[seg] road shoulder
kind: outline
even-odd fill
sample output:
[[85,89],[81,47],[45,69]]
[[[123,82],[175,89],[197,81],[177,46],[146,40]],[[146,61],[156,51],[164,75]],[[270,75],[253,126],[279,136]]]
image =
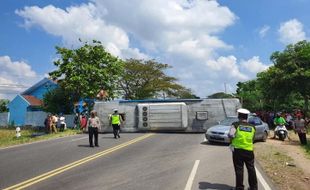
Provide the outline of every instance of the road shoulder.
[[310,159],[306,158],[305,154],[293,135],[291,135],[292,141],[282,141],[270,139],[263,143],[255,143],[255,150],[256,158],[259,164],[266,174],[279,190],[280,189],[286,190],[291,189],[296,189],[305,190],[309,189],[310,183],[310,173],[309,169],[310,163]]

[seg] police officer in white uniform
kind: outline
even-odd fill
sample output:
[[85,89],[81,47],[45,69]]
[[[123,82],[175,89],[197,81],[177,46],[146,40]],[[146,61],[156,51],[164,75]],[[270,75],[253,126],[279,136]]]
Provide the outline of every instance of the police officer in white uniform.
[[254,163],[254,157],[253,146],[254,138],[256,130],[255,127],[247,122],[248,117],[251,112],[246,109],[237,109],[239,121],[232,124],[230,129],[229,136],[232,140],[230,145],[232,149],[233,153],[233,162],[235,171],[236,179],[236,183],[235,190],[244,190],[243,179],[244,164],[245,164],[248,172],[248,176],[249,188],[251,190],[256,190],[258,189],[256,173]]

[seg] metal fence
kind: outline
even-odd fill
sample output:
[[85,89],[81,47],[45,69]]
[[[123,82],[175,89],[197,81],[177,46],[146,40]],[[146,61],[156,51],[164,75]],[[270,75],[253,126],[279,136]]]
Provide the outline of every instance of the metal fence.
[[[24,126],[37,127],[44,127],[44,121],[47,116],[48,113],[41,111],[34,111],[32,112],[27,112],[26,115],[25,122]],[[4,127],[9,125],[9,113],[0,113],[0,127]],[[74,115],[64,115],[66,119],[65,121],[66,123],[68,128],[70,128],[74,126],[73,119],[74,121]]]
[[8,124],[8,119],[9,113],[7,112],[3,112],[5,113],[0,113],[0,126],[7,126]]

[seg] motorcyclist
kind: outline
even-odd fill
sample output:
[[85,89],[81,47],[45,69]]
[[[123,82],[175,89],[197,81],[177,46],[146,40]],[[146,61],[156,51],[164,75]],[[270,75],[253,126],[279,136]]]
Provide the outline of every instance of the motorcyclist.
[[[274,137],[273,135],[274,140],[276,138],[276,134],[277,132],[280,128],[285,130],[286,132],[287,130],[285,126],[286,122],[286,120],[282,117],[280,112],[279,111],[276,115],[276,116],[274,120],[274,124],[276,127],[274,131]],[[287,137],[290,139],[288,135],[288,134],[287,132]]]

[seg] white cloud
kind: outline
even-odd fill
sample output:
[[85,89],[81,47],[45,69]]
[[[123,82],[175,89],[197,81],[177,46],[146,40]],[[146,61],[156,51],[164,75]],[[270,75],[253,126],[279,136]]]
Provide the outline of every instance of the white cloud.
[[258,74],[256,73],[261,72],[269,68],[270,66],[271,65],[266,65],[261,62],[259,58],[259,56],[255,56],[250,59],[248,60],[242,60],[240,64],[242,68],[243,68],[248,72],[252,73],[253,74]]
[[259,34],[261,38],[264,38],[270,29],[270,26],[265,25],[259,30]]
[[295,43],[299,41],[304,40],[306,39],[306,35],[304,31],[303,30],[303,24],[296,19],[292,19],[281,24],[280,27],[278,31],[280,36],[280,41],[285,44]]
[[224,82],[231,82],[228,85],[232,86],[240,80],[245,80],[250,77],[243,74],[235,56],[219,57],[218,52],[230,50],[234,47],[220,39],[219,34],[227,28],[235,23],[237,16],[225,6],[221,6],[217,1],[183,0],[133,0],[129,1],[117,0],[109,1],[91,0],[91,3],[73,6],[62,9],[51,5],[41,8],[36,6],[26,7],[15,12],[24,19],[24,26],[28,28],[38,26],[48,33],[57,36],[61,37],[66,45],[77,45],[79,38],[86,40],[100,40],[110,52],[123,58],[142,58],[147,59],[155,57],[157,61],[167,63],[173,67],[168,73],[180,79],[180,82],[188,87],[192,88],[197,95],[204,97],[211,93],[222,91]]
[[213,71],[218,71],[214,73],[217,78],[221,78],[224,79],[228,81],[235,80],[247,80],[248,78],[249,77],[245,75],[240,72],[237,63],[237,58],[233,56],[224,57],[220,56],[217,60],[210,60],[206,62],[207,67]]
[[[129,39],[125,31],[116,26],[108,24],[98,16],[97,9],[92,2],[88,4],[83,4],[80,6],[75,6],[69,7],[64,10],[51,5],[41,8],[36,6],[26,7],[22,10],[16,10],[16,15],[17,14],[25,19],[24,26],[27,28],[37,25],[44,29],[48,33],[56,36],[60,36],[66,44],[70,46],[79,44],[78,38],[86,41],[99,40],[104,44],[109,52],[117,56],[122,57],[122,50],[130,51],[129,43]],[[135,50],[131,51],[135,51],[138,56],[143,56],[142,52],[138,52]]]
[[[115,25],[120,26],[137,40],[146,48],[149,50],[157,52],[175,51],[182,52],[185,47],[193,48],[198,50],[198,54],[207,52],[207,56],[213,55],[215,49],[228,48],[232,48],[214,35],[234,23],[236,17],[228,8],[220,6],[216,1],[195,1],[175,0],[171,1],[161,0],[147,0],[149,1],[133,0],[127,3],[121,0],[107,1],[93,0],[96,4],[104,20]],[[195,57],[196,52],[186,52]]]
[[30,65],[23,61],[12,61],[10,57],[8,56],[0,56],[0,69],[1,67],[0,74],[0,98],[4,98],[11,99],[24,90],[39,80],[40,76],[37,75],[32,69]]

